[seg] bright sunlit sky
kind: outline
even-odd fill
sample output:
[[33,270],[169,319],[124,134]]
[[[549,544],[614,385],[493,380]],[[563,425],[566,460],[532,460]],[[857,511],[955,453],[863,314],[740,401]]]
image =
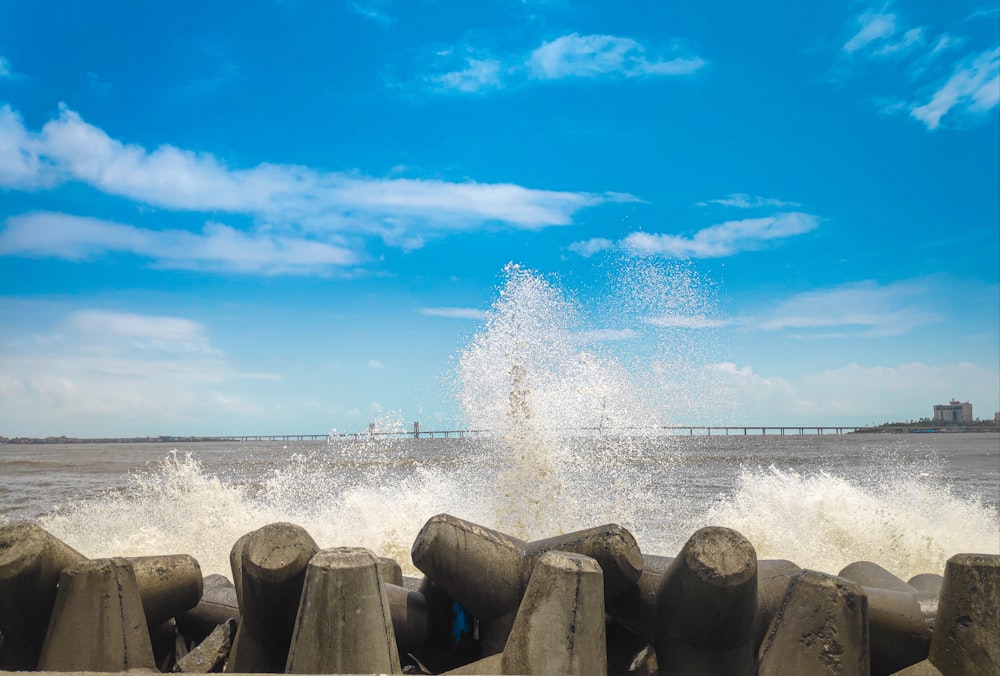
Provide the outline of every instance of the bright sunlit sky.
[[614,292],[616,270],[630,265],[683,266],[711,290],[711,312],[688,305],[639,319],[604,314],[591,325],[624,353],[664,328],[683,332],[688,344],[704,332],[703,364],[734,409],[721,415],[692,400],[673,422],[693,424],[858,424],[925,417],[952,398],[971,402],[979,419],[1000,410],[1000,124],[1000,5],[996,2],[621,2],[413,0],[86,2],[0,0],[0,436],[128,436],[317,433],[358,430],[385,415],[436,429],[462,425],[447,383],[455,355],[482,326],[511,260],[535,271],[584,307]]

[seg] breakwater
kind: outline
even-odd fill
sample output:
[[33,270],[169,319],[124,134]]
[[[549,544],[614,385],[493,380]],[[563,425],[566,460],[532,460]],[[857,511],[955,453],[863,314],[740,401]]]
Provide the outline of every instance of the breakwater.
[[404,577],[398,563],[357,547],[320,548],[305,529],[290,523],[272,523],[245,534],[233,544],[230,555],[233,582],[216,574],[203,578],[197,561],[186,555],[89,560],[31,521],[0,526],[0,667],[6,670],[97,671],[149,670],[195,672],[575,674],[890,674],[913,668],[909,673],[994,674],[1000,666],[1000,556],[969,553],[952,556],[943,571],[929,571],[904,581],[873,562],[856,561],[835,574],[801,568],[791,561],[758,558],[752,544],[734,529],[710,526],[696,531],[674,557],[644,554],[631,532],[613,523],[530,542],[443,513],[428,520],[412,544],[411,558],[424,577]]

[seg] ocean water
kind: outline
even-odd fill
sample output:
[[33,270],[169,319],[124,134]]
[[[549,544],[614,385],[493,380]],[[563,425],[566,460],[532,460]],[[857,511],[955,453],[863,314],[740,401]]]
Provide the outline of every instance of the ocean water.
[[760,558],[788,558],[802,566],[835,573],[852,560],[872,560],[904,578],[923,572],[941,572],[948,557],[959,552],[1000,553],[1000,437],[995,434],[937,434],[931,435],[829,434],[800,436],[689,436],[560,438],[564,448],[542,461],[512,459],[508,442],[491,439],[424,439],[281,443],[103,444],[0,447],[0,521],[33,519],[88,557],[188,553],[198,559],[204,572],[231,576],[227,555],[236,538],[269,522],[288,521],[304,526],[320,546],[363,546],[396,559],[413,575],[408,551],[420,527],[433,515],[445,512],[530,540],[612,522],[631,529],[644,553],[674,555],[694,530],[707,524],[735,527],[752,541]]
[[[706,525],[729,526],[746,535],[761,558],[787,558],[804,567],[835,573],[852,561],[872,560],[901,577],[942,570],[948,558],[957,552],[1000,553],[1000,437],[996,434],[903,434],[668,436],[661,425],[700,423],[679,417],[682,411],[701,410],[723,417],[727,408],[702,366],[711,358],[711,327],[716,325],[709,286],[688,268],[640,262],[616,270],[609,296],[584,307],[548,278],[511,264],[482,329],[457,351],[451,382],[467,428],[491,430],[488,439],[393,439],[383,436],[328,442],[28,445],[0,445],[0,522],[31,518],[88,557],[186,553],[198,559],[204,572],[230,576],[228,554],[238,537],[269,522],[291,521],[305,528],[321,547],[361,546],[397,560],[408,574],[416,574],[408,554],[418,531],[430,517],[445,512],[529,541],[613,522],[630,529],[645,554],[675,555],[694,531]],[[403,423],[390,417],[375,424],[376,431],[401,431]]]

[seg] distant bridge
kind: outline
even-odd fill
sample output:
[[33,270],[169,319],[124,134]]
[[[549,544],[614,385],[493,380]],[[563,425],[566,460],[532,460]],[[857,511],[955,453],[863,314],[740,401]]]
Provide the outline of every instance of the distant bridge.
[[[658,433],[693,436],[732,435],[754,436],[821,435],[873,431],[872,427],[858,426],[698,426],[683,425],[643,428],[621,428],[607,429],[598,427],[561,430],[554,431],[570,433],[577,432],[596,436],[634,432],[640,434]],[[333,432],[325,434],[247,435],[223,437],[201,437],[183,439],[190,441],[291,441],[314,440],[355,440],[397,438],[428,439],[441,438],[488,438],[495,435],[490,429],[464,429],[422,430],[416,423],[412,429],[377,430],[372,428],[362,432],[348,433]]]

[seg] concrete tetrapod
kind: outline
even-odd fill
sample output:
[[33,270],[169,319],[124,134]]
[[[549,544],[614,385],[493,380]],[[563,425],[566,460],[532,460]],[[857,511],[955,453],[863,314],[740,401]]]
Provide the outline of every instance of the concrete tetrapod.
[[605,622],[604,583],[602,569],[594,559],[582,555],[550,550],[538,557],[503,653],[502,670],[507,674],[603,675],[607,673]]
[[321,551],[308,563],[285,669],[285,673],[402,673],[384,583],[379,574],[377,557],[365,548],[336,548]]
[[127,559],[113,558],[79,562],[63,570],[48,630],[39,660],[38,669],[48,671],[105,671],[120,672],[132,669],[156,669],[150,638],[132,564]]
[[173,555],[129,557],[135,573],[148,626],[153,627],[197,605],[203,593],[203,578],[199,564],[192,556],[184,554]]
[[870,672],[867,602],[863,589],[856,582],[810,570],[803,570],[794,574],[781,605],[758,652],[757,676],[825,676],[837,674],[867,676]]
[[660,672],[663,676],[707,674],[750,674],[753,665],[754,627],[757,611],[757,558],[752,544],[735,530],[719,527],[706,527],[693,534],[665,572],[657,599],[658,626],[655,647]]
[[629,532],[614,523],[530,543],[446,514],[431,517],[418,534],[411,551],[413,564],[446,593],[460,603],[480,621],[480,636],[483,652],[488,655],[503,649],[536,560],[547,551],[556,550],[583,554],[595,559],[602,568],[607,592],[613,597],[625,591],[639,579],[642,569],[642,557],[637,544]]
[[226,670],[232,673],[282,672],[285,666],[307,565],[319,548],[306,531],[297,525],[280,522],[267,525],[238,540],[231,555],[232,563],[238,553],[241,563],[239,572],[234,568],[234,578],[241,580],[235,587],[240,599],[241,617]]
[[84,556],[34,523],[22,521],[0,526],[0,633],[4,638],[0,647],[0,670],[32,670],[36,668],[55,599],[60,575],[64,568],[85,560]]
[[197,643],[202,641],[214,631],[217,626],[230,620],[234,620],[234,632],[239,619],[239,607],[234,586],[225,576],[214,574],[203,578],[203,590],[201,598],[195,607],[177,615],[176,620],[178,629],[188,638]]
[[944,674],[973,674],[994,675],[1000,672],[1000,555],[958,554],[947,560],[931,644],[929,660]]

